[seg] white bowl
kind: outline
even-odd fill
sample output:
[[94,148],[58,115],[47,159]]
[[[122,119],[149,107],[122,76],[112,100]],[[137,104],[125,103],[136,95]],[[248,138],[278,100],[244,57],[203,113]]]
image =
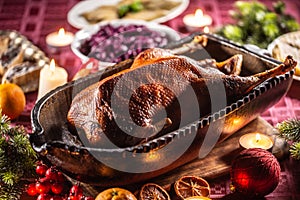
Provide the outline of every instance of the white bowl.
[[[74,54],[78,56],[82,61],[84,63],[88,61],[90,57],[87,57],[89,56],[83,54],[80,50],[80,48],[84,41],[88,39],[94,34],[98,32],[101,28],[102,27],[109,24],[113,26],[114,27],[116,27],[124,25],[143,25],[150,29],[150,30],[158,32],[163,34],[168,38],[169,42],[172,42],[177,41],[181,39],[179,33],[167,26],[158,24],[159,23],[152,22],[148,22],[140,20],[114,20],[112,21],[107,21],[91,26],[86,27],[82,29],[75,34],[75,36],[74,40],[71,45],[71,48]],[[101,67],[105,67],[113,64],[115,63],[105,62],[100,60],[100,63]]]

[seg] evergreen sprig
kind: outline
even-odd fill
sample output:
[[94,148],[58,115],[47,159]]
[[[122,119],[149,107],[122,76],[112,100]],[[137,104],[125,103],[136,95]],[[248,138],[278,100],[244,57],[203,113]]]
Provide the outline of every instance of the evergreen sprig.
[[277,126],[276,127],[279,133],[279,136],[292,143],[290,147],[290,152],[292,157],[296,159],[300,159],[300,120],[296,119],[289,119],[277,124]]
[[0,200],[5,199],[11,200],[18,199],[23,191],[22,184],[22,180],[29,178],[34,177],[34,173],[35,167],[37,160],[37,155],[32,148],[29,141],[28,136],[25,130],[22,126],[16,126],[14,127],[10,126],[10,121],[8,117],[4,115],[2,115],[2,111],[0,109]]

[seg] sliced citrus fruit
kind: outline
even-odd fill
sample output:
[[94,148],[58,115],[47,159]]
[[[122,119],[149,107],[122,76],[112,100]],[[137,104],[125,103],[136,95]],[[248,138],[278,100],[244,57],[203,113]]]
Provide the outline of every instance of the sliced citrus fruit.
[[202,178],[195,176],[183,176],[175,182],[174,187],[174,189],[176,193],[176,195],[182,199],[185,199],[191,197],[200,196],[204,197],[208,197],[210,193],[210,187],[207,181]]
[[107,189],[98,194],[95,200],[137,200],[135,196],[129,191],[125,189],[121,188],[110,188],[108,189]]
[[166,190],[164,189],[160,186],[154,183],[148,183],[144,185],[143,185],[140,191],[139,195],[139,199],[142,200],[170,200],[170,197]]
[[189,197],[184,200],[212,200],[210,198],[201,196],[192,196],[194,197]]

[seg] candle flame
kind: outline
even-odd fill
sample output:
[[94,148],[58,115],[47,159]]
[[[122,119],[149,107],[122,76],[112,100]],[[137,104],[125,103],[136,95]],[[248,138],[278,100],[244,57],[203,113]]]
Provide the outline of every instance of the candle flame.
[[256,133],[256,142],[258,143],[261,139],[261,137],[259,133]]
[[205,26],[203,30],[204,33],[209,33],[209,31],[210,31],[208,26]]
[[195,17],[198,19],[201,19],[203,16],[203,11],[201,9],[197,9],[195,13]]
[[63,37],[65,35],[65,31],[64,28],[60,28],[58,32],[58,36],[61,37]]
[[55,63],[54,59],[51,59],[50,64],[50,68],[51,72],[54,72],[55,70]]

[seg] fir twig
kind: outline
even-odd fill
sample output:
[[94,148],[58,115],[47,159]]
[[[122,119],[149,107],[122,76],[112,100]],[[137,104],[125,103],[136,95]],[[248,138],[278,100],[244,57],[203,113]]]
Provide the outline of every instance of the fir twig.
[[290,120],[286,120],[278,124],[277,125],[278,132],[280,137],[284,138],[285,140],[293,143],[290,147],[290,152],[292,157],[300,160],[300,120],[296,119],[288,119]]
[[300,160],[300,142],[296,142],[290,146],[290,152],[292,157],[296,159]]
[[294,119],[289,119],[291,120],[286,120],[282,122],[277,125],[277,129],[279,130],[279,134],[280,136],[288,141],[293,141],[295,142],[300,141],[300,120]]
[[19,198],[23,191],[21,180],[23,179],[30,178],[34,176],[34,172],[37,159],[37,155],[31,147],[27,134],[24,128],[20,126],[11,127],[10,122],[8,117],[2,114],[0,109],[0,200],[8,199],[10,200],[19,199]]

